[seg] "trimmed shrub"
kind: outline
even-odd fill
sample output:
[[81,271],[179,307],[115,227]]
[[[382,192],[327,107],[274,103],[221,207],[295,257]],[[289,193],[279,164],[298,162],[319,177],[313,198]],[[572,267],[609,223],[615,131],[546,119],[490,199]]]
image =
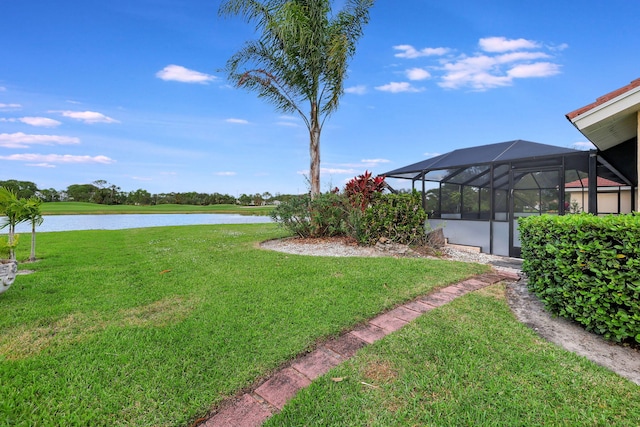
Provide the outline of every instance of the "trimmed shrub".
[[519,225],[522,247],[523,271],[528,277],[528,288],[539,297],[549,311],[557,315],[575,320],[585,326],[588,330],[618,342],[634,340],[640,344],[640,216],[634,214],[598,217],[587,214],[562,216],[535,216],[519,219]]
[[277,223],[291,232],[301,237],[325,237],[346,235],[346,224],[348,215],[345,209],[345,201],[343,196],[333,193],[324,193],[317,196],[312,200],[309,195],[298,196],[280,204],[271,213],[271,218]]
[[359,241],[366,244],[373,244],[383,236],[397,243],[421,245],[425,243],[425,221],[427,216],[422,207],[420,193],[414,190],[411,194],[388,194],[380,195],[372,205],[366,209],[361,221],[361,225]]
[[300,237],[309,237],[311,234],[310,198],[307,194],[290,198],[277,206],[273,209],[270,215],[273,221],[277,223],[282,227],[294,234]]
[[318,194],[310,203],[311,227],[311,237],[324,237],[341,236],[346,234],[347,210],[344,196],[333,192]]

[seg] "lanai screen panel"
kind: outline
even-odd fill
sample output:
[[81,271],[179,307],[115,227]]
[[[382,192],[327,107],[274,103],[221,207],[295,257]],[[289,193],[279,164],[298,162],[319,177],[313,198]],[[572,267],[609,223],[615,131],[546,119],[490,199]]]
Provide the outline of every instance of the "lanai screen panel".
[[[587,172],[589,167],[589,152],[519,140],[457,150],[385,173],[387,178],[412,179],[414,188],[422,183],[424,205],[431,217],[440,217],[483,220],[507,220],[508,198],[512,185],[525,178],[521,186],[530,186],[529,190],[539,191],[552,185],[546,182],[534,182],[535,178],[523,172],[511,173],[512,169],[558,168],[565,167]],[[426,191],[424,182],[438,183],[438,188]]]

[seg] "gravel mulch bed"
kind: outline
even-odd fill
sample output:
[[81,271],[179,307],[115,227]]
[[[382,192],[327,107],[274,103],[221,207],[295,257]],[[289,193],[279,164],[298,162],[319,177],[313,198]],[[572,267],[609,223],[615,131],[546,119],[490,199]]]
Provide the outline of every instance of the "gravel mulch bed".
[[491,264],[495,269],[514,270],[519,270],[519,260],[482,253],[463,250],[449,246],[445,246],[438,250],[424,247],[420,248],[414,248],[384,240],[373,246],[360,246],[355,239],[343,237],[319,238],[300,238],[295,237],[291,238],[271,240],[261,243],[261,248],[287,253],[302,255],[344,257],[348,256],[377,257],[387,256],[398,257],[421,257],[443,259],[466,262],[472,262],[484,264]]

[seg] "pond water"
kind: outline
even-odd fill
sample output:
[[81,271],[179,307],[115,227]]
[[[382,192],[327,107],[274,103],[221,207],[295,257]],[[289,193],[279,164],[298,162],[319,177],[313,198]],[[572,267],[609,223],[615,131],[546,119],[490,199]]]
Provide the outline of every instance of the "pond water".
[[[234,214],[126,214],[108,215],[61,215],[45,216],[42,224],[36,228],[36,232],[44,232],[100,229],[109,230],[166,226],[213,224],[233,224],[266,223],[271,222],[271,218],[267,216],[254,216]],[[30,224],[26,223],[16,226],[16,233],[28,233],[32,230]]]

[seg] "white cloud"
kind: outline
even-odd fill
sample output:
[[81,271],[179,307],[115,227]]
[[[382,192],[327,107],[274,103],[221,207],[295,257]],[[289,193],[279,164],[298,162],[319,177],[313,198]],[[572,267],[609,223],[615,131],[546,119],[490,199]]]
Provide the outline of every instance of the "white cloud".
[[367,89],[366,86],[362,85],[356,85],[358,86],[354,86],[347,88],[344,89],[345,93],[360,95],[363,95],[367,93]]
[[434,153],[429,152],[425,152],[424,155],[425,156],[428,158],[436,157],[437,156],[441,155],[441,153],[434,152]]
[[362,162],[364,167],[368,169],[370,168],[372,169],[378,167],[383,164],[390,163],[390,161],[386,159],[363,159]]
[[565,50],[570,46],[566,43],[561,43],[563,44],[556,45],[552,45],[547,48],[552,51],[561,51]]
[[550,56],[543,52],[515,52],[509,54],[494,56],[481,55],[469,57],[463,57],[451,62],[444,63],[442,68],[445,72],[441,77],[440,87],[454,89],[469,87],[476,90],[486,90],[486,89],[512,85],[515,78],[547,77],[560,73],[560,65],[550,62],[529,62],[533,60]]
[[294,127],[300,127],[299,118],[296,116],[283,115],[278,117],[280,120],[275,123],[275,124],[279,126]]
[[2,92],[6,91],[6,87],[2,86],[0,86],[0,92]]
[[363,163],[370,164],[391,163],[390,162],[390,160],[386,159],[364,159],[360,161]]
[[539,62],[537,63],[517,65],[508,71],[508,76],[515,78],[522,78],[545,77],[555,75],[560,73],[560,66],[557,64],[546,62]]
[[292,127],[299,127],[301,126],[297,123],[288,121],[279,121],[275,123],[275,124],[279,126]]
[[88,124],[103,123],[120,123],[119,121],[98,112],[88,111],[51,111],[52,112],[59,112],[62,116],[71,118],[82,121]]
[[550,55],[543,52],[514,52],[510,53],[504,54],[492,57],[496,63],[501,64],[506,64],[514,62],[525,61],[529,61],[533,60],[550,58]]
[[223,171],[219,172],[215,172],[214,175],[221,176],[234,176],[238,173],[230,171],[229,171]]
[[116,162],[113,160],[103,155],[95,156],[61,155],[55,154],[41,155],[43,154],[13,154],[15,155],[4,156],[0,156],[0,159],[14,161],[37,162],[40,164],[91,164],[95,163],[104,164],[110,164]]
[[[323,168],[321,167],[320,171],[322,175],[323,174],[354,175],[358,172],[354,169],[332,168]],[[297,171],[297,174],[307,176],[309,175],[309,170],[300,170],[302,171]]]
[[230,118],[225,120],[227,123],[240,124],[247,124],[250,122],[244,119]]
[[330,168],[321,168],[321,173],[328,174],[348,174],[352,175],[357,173],[356,170],[352,169],[331,168]]
[[580,141],[572,144],[571,147],[572,148],[580,150],[587,150],[596,149],[595,145],[588,141]]
[[[480,49],[479,53],[453,55],[454,50],[449,48],[427,48],[419,50],[410,45],[397,45],[392,47],[398,52],[395,57],[411,59],[432,56],[439,56],[435,59],[429,59],[433,63],[408,69],[404,73],[410,81],[418,81],[428,79],[435,79],[440,87],[451,89],[469,88],[476,91],[484,91],[488,89],[513,85],[515,79],[553,76],[561,72],[561,66],[554,61],[555,53],[568,48],[567,44],[545,45],[539,42],[522,38],[488,37],[479,39],[478,45]],[[393,82],[375,89],[394,93],[405,92],[416,92],[421,90],[406,82]]]
[[514,52],[497,56],[479,55],[468,57],[464,56],[449,62],[444,62],[441,67],[444,72],[440,79],[439,86],[450,89],[469,88],[480,91],[498,87],[511,86],[515,78],[547,77],[560,73],[560,65],[550,62],[535,62],[536,59],[551,57],[543,52]]
[[458,89],[464,87],[469,87],[473,89],[481,91],[490,88],[494,88],[504,86],[508,86],[512,84],[512,78],[507,76],[495,75],[488,71],[480,68],[478,69],[471,68],[465,69],[455,69],[453,66],[442,78],[439,86],[450,89]]
[[421,57],[430,56],[441,56],[449,53],[450,49],[441,47],[435,48],[426,48],[419,50],[410,45],[397,45],[392,48],[401,52],[394,55],[395,57],[412,59]]
[[[379,158],[380,159],[363,159],[359,162],[353,163],[345,163],[330,165],[334,167],[321,168],[321,174],[338,175],[343,175],[347,176],[343,182],[347,183],[354,177],[362,174],[366,171],[372,171],[372,169],[378,167],[383,164],[391,163],[391,160]],[[308,175],[308,170],[298,172],[299,174]]]
[[56,120],[44,117],[24,117],[17,119],[24,123],[32,126],[41,127],[55,127],[60,126],[61,122]]
[[6,133],[0,134],[0,147],[9,148],[26,148],[32,145],[51,145],[58,144],[62,145],[73,144],[80,144],[80,139],[76,137],[72,137],[55,135],[27,134],[20,132],[10,134]]
[[479,45],[482,50],[486,52],[504,52],[525,49],[536,49],[540,47],[540,43],[522,38],[516,39],[508,39],[504,37],[489,37],[479,39]]
[[422,68],[412,68],[407,70],[406,69],[406,74],[409,79],[409,80],[416,81],[428,79],[431,77],[431,74],[426,70]]
[[26,166],[33,167],[51,168],[55,168],[56,166],[52,164],[48,163],[36,163],[30,164],[32,163],[28,163],[24,165]]
[[198,83],[205,84],[216,79],[215,76],[188,69],[182,66],[171,64],[156,73],[156,77],[166,81],[175,81],[187,83]]
[[26,124],[37,127],[57,127],[62,123],[53,119],[42,117],[21,117],[23,118],[11,119],[0,119],[0,121],[19,121]]
[[381,91],[394,93],[409,92],[419,92],[423,90],[416,88],[407,82],[391,82],[385,85],[375,87],[375,89]]
[[5,110],[19,109],[23,107],[22,106],[21,104],[14,103],[8,104],[4,103],[0,103],[0,109]]

